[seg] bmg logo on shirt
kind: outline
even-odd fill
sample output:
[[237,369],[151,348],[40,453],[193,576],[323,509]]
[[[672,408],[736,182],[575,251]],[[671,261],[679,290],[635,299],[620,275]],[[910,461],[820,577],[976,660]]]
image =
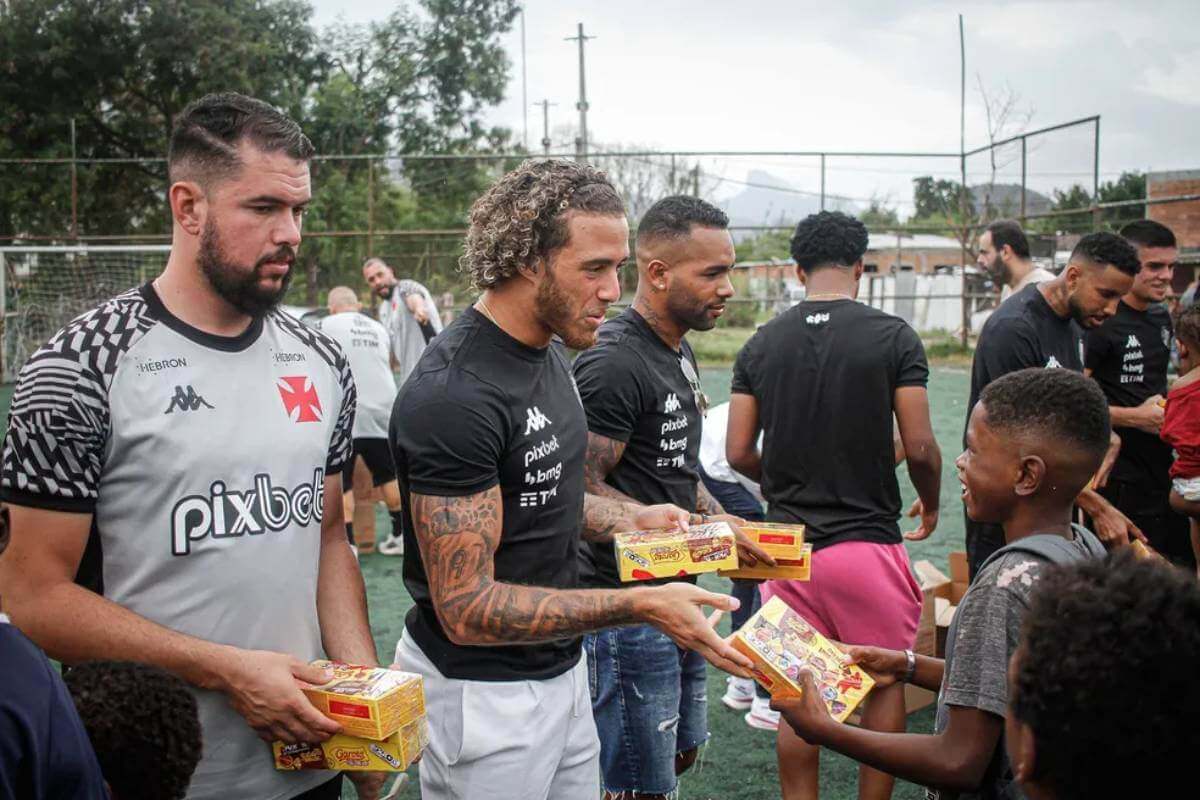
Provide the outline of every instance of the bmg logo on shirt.
[[207,537],[224,538],[263,534],[268,530],[278,531],[290,525],[305,526],[314,521],[319,523],[323,518],[323,490],[324,468],[316,468],[311,483],[303,483],[291,490],[271,485],[271,476],[260,473],[254,477],[254,488],[239,492],[227,489],[223,481],[213,481],[208,495],[191,495],[178,500],[171,512],[171,544],[173,556],[186,556],[192,553],[192,544]]

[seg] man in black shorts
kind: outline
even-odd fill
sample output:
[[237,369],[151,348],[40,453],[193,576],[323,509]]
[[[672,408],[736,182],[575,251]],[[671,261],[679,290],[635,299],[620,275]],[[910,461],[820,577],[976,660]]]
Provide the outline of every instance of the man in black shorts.
[[327,302],[330,314],[319,322],[319,328],[338,343],[347,357],[357,390],[357,406],[353,429],[353,454],[342,471],[343,505],[348,537],[354,543],[352,525],[355,503],[353,491],[353,474],[356,460],[361,457],[371,474],[374,486],[380,487],[392,521],[391,535],[377,546],[384,555],[403,555],[401,504],[395,469],[387,441],[387,428],[396,392],[395,379],[390,367],[388,334],[384,326],[361,313],[361,305],[352,289],[339,285],[330,290]]
[[1129,291],[1118,304],[1116,313],[1097,328],[1086,331],[1084,372],[1097,380],[1108,399],[1114,430],[1121,438],[1121,447],[1107,483],[1099,492],[1143,531],[1152,546],[1171,560],[1192,570],[1196,564],[1190,547],[1188,519],[1170,510],[1169,500],[1172,448],[1159,438],[1164,415],[1173,328],[1171,317],[1163,303],[1169,292],[1178,253],[1175,236],[1169,228],[1152,220],[1140,220],[1127,224],[1119,233],[1137,249],[1140,268]]
[[[594,494],[642,504],[671,503],[697,513],[695,522],[707,518],[732,520],[699,480],[700,432],[707,404],[699,383],[694,354],[684,336],[690,331],[712,329],[734,291],[729,277],[735,258],[726,214],[708,203],[690,196],[673,196],[655,203],[639,222],[637,240],[638,289],[632,306],[600,328],[597,344],[575,361],[575,376],[588,421],[587,490]],[[608,797],[665,798],[675,791],[678,776],[695,762],[698,747],[708,738],[705,660],[698,652],[680,649],[670,637],[650,624],[605,629],[585,637],[585,649],[596,684],[592,704],[601,740],[602,783]],[[583,542],[580,548],[582,585],[599,588],[623,588],[611,543]],[[742,540],[741,559],[747,566],[768,558],[752,542]]]
[[611,542],[612,532],[687,522],[687,513],[674,506],[641,506],[585,494],[584,458],[587,446],[587,422],[565,350],[590,348],[609,305],[620,297],[618,270],[628,257],[628,228],[621,199],[603,173],[581,163],[551,159],[528,161],[499,180],[473,205],[462,264],[483,295],[432,341],[398,395],[391,421],[390,438],[404,500],[406,551],[403,580],[415,602],[396,650],[397,663],[422,675],[433,731],[419,771],[425,800],[459,797],[585,798],[599,796],[599,747],[580,635],[604,628],[648,621],[663,630],[682,648],[698,650],[715,664],[746,676],[749,662],[715,634],[701,607],[734,608],[736,602],[686,583],[615,589],[577,589],[579,540]]
[[[1140,266],[1133,246],[1115,234],[1103,232],[1085,235],[1075,248],[1066,267],[1054,280],[1028,286],[1000,305],[983,327],[974,354],[967,419],[982,391],[991,381],[1010,372],[1031,367],[1083,370],[1083,330],[1097,328],[1115,314],[1120,297],[1128,293]],[[1078,506],[1091,516],[1097,536],[1109,547],[1128,542],[1129,536],[1143,537],[1136,525],[1095,491],[1089,488],[1079,495]],[[966,518],[966,545],[970,574],[972,579],[985,560],[1005,543],[1000,525],[975,522]],[[1098,475],[1104,478],[1105,466]]]

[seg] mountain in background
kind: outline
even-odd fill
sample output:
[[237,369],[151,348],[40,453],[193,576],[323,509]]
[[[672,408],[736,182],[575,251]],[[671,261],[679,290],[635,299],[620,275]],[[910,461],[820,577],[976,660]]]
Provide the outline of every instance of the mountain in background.
[[[1009,216],[1014,217],[1020,214],[1020,206],[1021,188],[1019,184],[998,183],[992,186],[981,184],[970,187],[972,199],[976,209],[982,209],[985,198],[990,196],[989,201],[992,208],[997,210],[1001,216]],[[1054,201],[1039,192],[1026,188],[1026,212],[1031,214],[1042,213],[1052,209]]]
[[[743,188],[731,197],[717,203],[729,216],[732,226],[793,225],[802,218],[820,210],[820,199],[818,194],[800,193],[787,181],[762,170],[751,170],[745,179]],[[830,210],[840,210],[852,213],[858,209],[854,203],[826,196],[826,208]],[[734,231],[734,240],[739,240],[754,233],[753,231]]]

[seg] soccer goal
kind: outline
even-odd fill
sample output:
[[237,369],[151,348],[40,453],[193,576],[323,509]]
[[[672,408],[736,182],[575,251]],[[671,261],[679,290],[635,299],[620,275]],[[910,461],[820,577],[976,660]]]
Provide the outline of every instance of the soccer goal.
[[0,319],[2,323],[2,371],[4,383],[13,381],[29,356],[69,321],[107,299],[159,275],[171,249],[166,245],[124,246],[0,246]]

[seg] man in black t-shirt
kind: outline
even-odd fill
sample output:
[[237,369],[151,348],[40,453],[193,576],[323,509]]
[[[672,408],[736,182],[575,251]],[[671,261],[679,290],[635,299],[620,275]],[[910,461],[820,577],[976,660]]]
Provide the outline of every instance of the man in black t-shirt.
[[[1119,299],[1129,291],[1139,266],[1135,249],[1117,235],[1103,232],[1085,235],[1073,251],[1068,264],[1054,280],[1028,286],[1000,305],[983,327],[974,354],[967,420],[984,387],[1004,374],[1030,367],[1084,370],[1083,329],[1095,329],[1115,314]],[[1144,538],[1136,525],[1091,488],[1078,495],[1078,505],[1092,518],[1097,536],[1109,547],[1128,542],[1130,536]],[[966,517],[966,547],[971,578],[987,558],[1005,543],[1000,525],[975,522]],[[1102,484],[1110,457],[1097,475]]]
[[[886,641],[896,651],[912,649],[922,603],[897,522],[901,509],[894,462],[893,417],[897,421],[911,480],[920,498],[921,525],[906,538],[925,539],[937,525],[942,458],[931,427],[926,387],[928,370],[922,343],[914,330],[901,319],[855,301],[868,237],[863,223],[839,212],[820,212],[799,222],[790,247],[806,289],[806,300],[760,328],[739,353],[735,362],[726,448],[730,466],[761,484],[770,520],[806,524],[806,538],[813,545],[811,582],[771,581],[763,585],[763,596],[779,596],[826,636],[850,645]],[[777,743],[783,795],[816,794],[818,753],[785,725],[779,727]],[[903,731],[905,723],[903,688],[891,687],[875,691],[863,715],[863,725],[873,730]],[[864,768],[860,778],[860,797],[889,797],[894,779],[884,773]],[[757,442],[760,429],[764,433],[761,455]]]
[[425,800],[465,797],[579,798],[599,796],[599,747],[580,635],[612,626],[651,622],[682,648],[698,650],[716,665],[747,676],[749,661],[716,635],[701,609],[705,605],[729,610],[734,602],[686,583],[617,589],[577,589],[579,539],[610,542],[613,531],[687,523],[687,513],[674,506],[643,506],[584,494],[587,423],[565,350],[590,348],[609,305],[620,297],[618,270],[628,256],[628,230],[622,202],[603,173],[574,161],[530,160],[503,177],[474,203],[462,262],[483,295],[431,343],[396,399],[389,432],[406,513],[404,582],[415,602],[395,654],[400,667],[422,673],[432,734],[419,771]]
[[[581,355],[574,365],[589,430],[585,472],[588,492],[641,504],[672,503],[697,514],[694,522],[712,516],[733,522],[699,480],[699,453],[702,421],[706,408],[693,353],[684,336],[688,331],[712,329],[734,291],[728,276],[735,258],[726,215],[705,201],[689,196],[673,196],[657,202],[639,222],[637,238],[638,287],[633,306],[600,327],[597,345]],[[708,733],[704,659],[698,652],[680,649],[669,637],[648,624],[603,630],[585,637],[585,648],[595,684],[592,703],[601,741],[602,782],[607,797],[665,798],[675,791],[678,775],[691,766]],[[621,588],[613,547],[610,543],[582,542],[580,549],[582,583],[594,587]],[[740,556],[745,565],[768,559],[754,544],[743,540]],[[664,728],[663,721],[673,717],[678,723]]]
[[1121,438],[1121,448],[1106,485],[1099,492],[1141,529],[1155,549],[1184,566],[1194,567],[1187,518],[1172,512],[1169,506],[1171,448],[1158,437],[1163,421],[1172,331],[1171,317],[1163,303],[1169,292],[1178,251],[1174,235],[1168,227],[1151,220],[1139,220],[1126,225],[1119,233],[1137,249],[1140,268],[1129,291],[1119,303],[1115,315],[1085,334],[1085,373],[1097,379],[1109,402],[1114,430]]

